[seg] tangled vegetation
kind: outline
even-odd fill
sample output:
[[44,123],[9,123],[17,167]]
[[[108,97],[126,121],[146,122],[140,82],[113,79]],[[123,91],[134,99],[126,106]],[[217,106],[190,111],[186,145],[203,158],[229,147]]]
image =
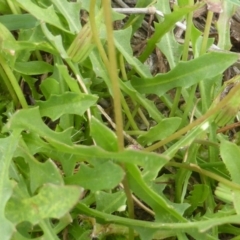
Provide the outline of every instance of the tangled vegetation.
[[[0,0],[0,7],[0,153],[0,235],[2,240],[18,240],[37,239],[41,240],[140,239],[144,240],[161,239],[240,239],[240,178],[239,119],[240,91],[238,63],[239,54],[232,47],[230,22],[240,2],[236,0],[208,0],[204,1],[182,0],[170,4],[169,0],[139,0],[132,6],[131,13],[115,8],[118,1],[98,0]],[[196,27],[195,22],[198,17],[205,21],[202,30]],[[211,36],[213,28],[216,35]]]

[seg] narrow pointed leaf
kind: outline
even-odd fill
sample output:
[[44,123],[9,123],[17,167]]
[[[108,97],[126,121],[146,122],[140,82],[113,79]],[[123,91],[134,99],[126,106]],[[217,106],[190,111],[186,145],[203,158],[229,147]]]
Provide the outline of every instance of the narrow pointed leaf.
[[91,135],[95,141],[97,145],[101,147],[106,150],[111,151],[116,151],[118,150],[117,139],[116,135],[107,127],[102,123],[95,118],[93,116],[91,119]]
[[51,0],[51,1],[63,15],[67,21],[71,32],[76,33],[80,30],[81,27],[80,22],[80,15],[79,17],[80,12],[80,8],[81,6],[79,2],[76,3],[64,1],[62,0]]
[[212,52],[204,55],[196,59],[186,62],[180,62],[174,69],[169,72],[165,74],[159,74],[155,77],[148,79],[135,79],[131,81],[133,87],[137,89],[141,93],[154,93],[160,96],[169,90],[177,87],[181,87],[186,88],[191,86],[201,81],[202,80],[206,80],[215,76],[221,73],[228,67],[232,64],[237,61],[237,54]]
[[239,161],[240,151],[239,147],[235,144],[228,141],[222,141],[220,147],[220,153],[223,161],[230,174],[232,180],[236,183],[240,184],[240,180],[239,176],[240,170],[240,163]]

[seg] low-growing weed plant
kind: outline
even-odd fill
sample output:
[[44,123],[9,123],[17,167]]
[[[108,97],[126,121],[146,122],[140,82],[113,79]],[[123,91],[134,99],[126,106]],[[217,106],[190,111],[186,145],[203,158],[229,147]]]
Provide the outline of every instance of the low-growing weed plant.
[[[203,1],[179,0],[174,3],[167,0],[138,0],[128,8],[116,8],[116,2],[127,5],[124,1],[94,0],[0,0],[0,7],[0,219],[0,235],[2,240],[18,240],[37,239],[42,240],[139,239],[143,240],[162,239],[239,239],[240,233],[240,163],[239,134],[240,78],[237,69],[239,55],[231,49],[230,32],[230,21],[240,2],[236,0],[209,0]],[[203,10],[205,20],[202,31],[195,26],[196,15]],[[211,32],[214,27],[217,37],[211,37]],[[146,33],[143,38],[138,35],[142,32]]]

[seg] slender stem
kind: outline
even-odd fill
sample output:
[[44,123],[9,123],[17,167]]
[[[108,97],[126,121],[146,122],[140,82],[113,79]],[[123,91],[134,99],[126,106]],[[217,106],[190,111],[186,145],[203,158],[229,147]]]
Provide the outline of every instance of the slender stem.
[[52,228],[49,222],[49,220],[43,220],[39,222],[39,224],[42,229],[44,233],[45,238],[49,240],[59,240],[59,239]]
[[[112,84],[112,90],[114,98],[113,100],[114,104],[115,116],[116,128],[116,132],[118,139],[118,151],[124,151],[124,146],[123,123],[122,115],[121,98],[121,94],[117,72],[116,52],[114,43],[113,28],[112,23],[111,2],[110,0],[102,1],[103,11],[104,9],[104,15],[106,27],[108,47],[109,62],[109,66],[108,71]],[[130,188],[129,187],[128,181],[125,176],[122,182],[124,186],[124,190],[127,197],[128,210],[130,218],[134,218],[134,206]],[[134,230],[131,228],[129,228],[129,240],[134,240]],[[121,166],[125,169],[124,165]]]
[[121,93],[118,80],[117,69],[116,56],[116,52],[114,42],[113,31],[111,14],[110,1],[103,1],[103,7],[105,20],[106,24],[107,40],[108,44],[109,66],[109,74],[112,84],[112,90],[114,98],[113,100],[114,104],[115,116],[116,128],[116,132],[118,139],[118,145],[119,151],[123,151],[124,147],[123,126],[121,100]]
[[185,121],[186,121],[188,116],[191,109],[191,107],[193,103],[193,101],[197,87],[197,84],[196,84],[192,86],[190,92],[189,97],[187,102],[186,100],[186,104],[183,116],[182,117],[181,127],[183,127],[185,125]]
[[1,65],[0,68],[0,75],[3,81],[2,85],[1,83],[1,88],[4,88],[2,89],[1,89],[1,93],[5,91],[6,89],[10,95],[12,99],[15,106],[19,105],[18,104],[18,99],[14,90],[7,76],[2,67]]
[[239,93],[240,89],[240,84],[238,85],[236,85],[228,95],[220,102],[213,108],[208,111],[201,117],[187,126],[181,129],[175,133],[161,141],[156,143],[151,146],[144,149],[146,151],[152,151],[163,146],[171,141],[180,137],[187,132],[193,128],[197,126],[205,121],[214,114],[218,111],[222,109],[235,94]]
[[180,87],[179,86],[176,90],[176,91],[173,103],[169,117],[173,117],[175,114],[176,110],[177,110],[181,95],[182,88]]
[[[183,61],[187,61],[188,59],[189,46],[191,39],[192,22],[193,12],[190,12],[187,16],[187,25],[185,37],[183,52],[182,59]],[[182,89],[180,86],[179,88],[177,88],[173,104],[173,106],[170,113],[170,117],[174,116],[176,111],[177,110],[181,95]],[[194,1],[193,0],[189,0],[188,3],[188,5],[192,6],[194,5]],[[190,102],[191,102],[191,100],[187,101]]]
[[132,115],[128,106],[125,99],[124,98],[122,94],[121,95],[121,102],[125,113],[131,125],[134,130],[138,130],[138,127],[135,121],[133,116]]
[[119,57],[120,68],[123,80],[127,80],[127,75],[125,67],[124,58],[122,54],[120,54]]
[[97,28],[95,21],[95,8],[96,0],[91,0],[90,5],[89,18],[92,32],[93,36],[94,43],[95,43],[97,47],[101,57],[104,63],[108,70],[109,66],[109,61],[106,54],[101,42],[99,36]]
[[170,162],[166,165],[187,169],[191,171],[197,172],[203,175],[211,178],[227,186],[232,189],[240,190],[240,185],[231,181],[228,180],[216,174],[209,171],[203,169],[198,166],[199,165],[193,164],[180,163],[174,162]]
[[[136,104],[134,110],[132,112],[132,117],[134,118],[137,113],[139,106],[139,104]],[[127,130],[129,129],[131,122],[130,124],[130,120],[128,120],[127,124],[126,124],[124,129]]]
[[3,57],[0,54],[0,63],[5,73],[8,78],[8,79],[11,84],[11,85],[15,92],[22,107],[23,108],[28,108],[28,105],[20,87],[15,76],[12,71],[8,65],[5,61]]
[[207,44],[210,31],[213,15],[213,12],[212,11],[208,11],[206,23],[205,27],[204,32],[202,43],[200,51],[200,56],[204,54],[206,52],[207,48]]

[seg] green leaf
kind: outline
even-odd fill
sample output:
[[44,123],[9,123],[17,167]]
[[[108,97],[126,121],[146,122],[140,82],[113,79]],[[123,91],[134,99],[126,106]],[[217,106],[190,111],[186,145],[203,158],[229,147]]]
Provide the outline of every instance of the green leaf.
[[45,73],[52,72],[53,70],[53,66],[43,61],[31,61],[29,62],[16,62],[14,68],[15,71],[26,75],[37,75]]
[[148,145],[158,140],[161,140],[169,136],[175,132],[178,128],[181,122],[181,118],[173,117],[175,118],[171,118],[165,119],[161,121],[155,126],[149,129],[149,131],[144,134],[140,135],[138,139],[139,143],[140,143],[143,145]]
[[167,33],[174,27],[176,22],[181,20],[182,17],[188,13],[195,10],[198,6],[197,5],[195,6],[189,6],[179,9],[173,10],[175,11],[170,14],[166,14],[164,17],[164,22],[159,24],[160,23],[155,23],[155,32],[149,40],[148,39],[147,45],[144,51],[139,58],[140,62],[144,62],[153,51],[155,47],[156,43],[158,43],[160,40],[162,36],[163,36]]
[[157,122],[161,121],[163,117],[161,113],[154,103],[145,97],[133,88],[129,82],[124,83],[121,81],[120,80],[120,85],[122,90],[129,95],[138,103],[144,107],[148,112],[150,116],[151,117]]
[[51,94],[56,95],[60,94],[60,89],[59,82],[55,79],[50,77],[45,79],[44,80],[40,85],[40,87],[41,91],[46,99],[50,98]]
[[0,23],[2,23],[8,30],[13,31],[13,30],[26,29],[34,28],[39,22],[35,17],[29,14],[11,14],[9,15],[1,15],[0,18]]
[[240,164],[239,160],[240,152],[239,146],[238,146],[235,144],[228,141],[223,140],[220,145],[220,153],[223,161],[230,174],[232,181],[236,183],[240,184],[240,180],[239,176],[240,170]]
[[11,128],[15,129],[24,130],[28,130],[34,133],[42,134],[44,135],[46,139],[54,139],[54,141],[61,142],[61,144],[65,145],[72,145],[70,138],[71,133],[72,129],[68,129],[63,132],[55,132],[53,131],[44,124],[41,118],[40,113],[38,107],[34,107],[36,108],[29,109],[25,109],[18,111],[13,115],[14,117],[10,119],[8,123],[4,126],[5,130],[6,131]]
[[240,213],[240,207],[239,203],[240,199],[240,191],[234,190],[233,192],[232,190],[233,199],[234,209],[235,209],[237,214],[239,215]]
[[115,134],[111,130],[98,120],[94,117],[92,117],[91,120],[90,127],[91,131],[91,135],[96,143],[97,145],[106,150],[111,151],[115,151],[115,153],[118,149],[117,138]]
[[[183,45],[182,45],[177,42],[175,37],[173,31],[170,30],[161,38],[159,42],[156,43],[156,45],[161,51],[167,59],[170,66],[170,69],[173,69],[180,60],[182,53],[183,49]],[[168,0],[164,0],[162,1],[158,1],[158,2],[155,7],[158,9],[159,9],[166,14],[168,14],[172,12],[171,8],[170,10],[170,5]]]
[[46,9],[40,7],[35,4],[30,0],[26,0],[22,1],[23,0],[17,0],[18,3],[23,9],[31,14],[36,18],[42,22],[45,22],[50,24],[66,32],[68,32],[70,31],[66,29],[61,22],[53,6],[51,6]]
[[228,24],[230,21],[232,16],[233,16],[236,9],[234,5],[225,1],[222,2],[223,8],[224,9],[223,11],[219,16],[219,18],[216,24],[219,36],[218,41],[218,46],[220,49],[227,50],[229,51],[231,48],[232,47],[230,34],[231,30],[230,24]]
[[186,218],[182,217],[180,213],[161,196],[151,189],[146,183],[142,177],[140,171],[137,167],[132,164],[128,164],[126,165],[127,173],[127,177],[131,189],[134,193],[136,195],[142,200],[148,204],[154,211],[156,215],[156,221],[161,222],[172,222],[177,221],[186,222]]
[[93,95],[87,94],[68,92],[66,92],[60,95],[51,95],[49,99],[46,101],[37,101],[39,108],[41,116],[46,116],[50,118],[54,121],[58,119],[61,116],[65,114],[76,114],[82,116],[86,110],[95,104],[97,100],[97,97]]
[[5,208],[6,204],[12,193],[12,187],[13,187],[8,175],[9,173],[9,168],[16,148],[19,140],[19,134],[13,133],[12,135],[7,138],[0,139],[0,195],[1,199],[0,204],[0,234],[2,239],[5,240],[9,240],[14,231],[14,226],[5,216]]
[[32,193],[33,193],[40,187],[47,183],[50,183],[58,185],[63,185],[63,180],[59,170],[52,160],[50,159],[49,159],[43,163],[37,161],[37,159],[32,156],[25,147],[21,146],[21,154],[19,150],[18,151],[16,155],[21,155],[26,160],[29,165],[30,169],[30,188]]
[[126,206],[126,196],[124,192],[123,191],[119,191],[114,193],[108,193],[101,191],[99,191],[95,193],[95,197],[97,206],[97,210],[98,210],[105,213],[112,213],[116,211],[121,211],[125,210]]
[[47,38],[52,45],[58,52],[61,56],[61,57],[65,59],[68,58],[69,58],[67,52],[66,52],[64,47],[63,44],[62,36],[60,35],[54,36],[51,31],[50,32],[45,23],[41,23],[41,27],[42,31],[43,32],[45,37],[47,37]]
[[114,38],[116,47],[122,54],[125,58],[127,62],[131,65],[140,76],[145,78],[150,77],[152,76],[148,68],[148,67],[141,63],[138,59],[133,56],[132,49],[130,45],[131,40],[130,42],[132,30],[129,26],[129,28],[122,30],[114,31]]
[[96,146],[73,145],[70,139],[71,129],[68,129],[63,132],[55,132],[48,128],[43,122],[40,115],[38,108],[34,108],[30,109],[26,109],[18,111],[10,118],[8,122],[4,127],[4,132],[13,129],[26,130],[30,132],[38,135],[42,138],[49,142],[51,146],[50,146],[43,141],[39,141],[39,146],[40,151],[48,153],[52,151],[51,145],[58,151],[63,153],[72,154],[79,156],[79,160],[94,159],[96,158],[105,160],[110,159],[117,161],[120,163],[128,163],[130,162],[137,165],[143,166],[150,169],[155,173],[162,167],[167,163],[168,159],[159,154],[154,153],[150,153],[127,149],[121,152],[108,152]]
[[93,167],[89,167],[84,164],[81,165],[80,169],[75,175],[65,178],[65,182],[68,184],[77,184],[86,189],[88,189],[94,192],[100,190],[111,189],[117,186],[122,180],[124,176],[124,173],[123,169],[119,166],[111,162],[108,161],[101,164],[96,165]]
[[7,215],[10,220],[16,224],[24,221],[28,221],[33,224],[37,224],[42,220],[48,218],[53,218],[58,219],[62,217],[69,212],[72,207],[77,203],[81,195],[80,188],[75,186],[58,186],[47,184],[42,187],[37,195],[29,198],[19,199],[14,197],[9,200],[7,204],[6,211]]
[[175,223],[171,223],[163,222],[165,223],[153,222],[147,222],[147,221],[131,219],[114,215],[106,214],[108,213],[103,213],[97,210],[89,208],[85,205],[81,203],[77,204],[77,209],[83,214],[94,217],[97,221],[101,222],[111,223],[113,222],[117,224],[129,227],[133,227],[137,230],[140,228],[147,229],[155,231],[161,229],[161,231],[174,231],[174,237],[179,233],[186,232],[192,233],[190,234],[198,237],[194,239],[216,239],[204,232],[211,228],[225,223],[236,223],[240,220],[240,216],[235,216],[237,215],[231,216],[218,218],[214,218],[209,220],[186,222],[187,223],[179,222]]
[[81,5],[79,2],[75,3],[71,2],[68,2],[64,0],[51,0],[51,1],[62,14],[63,16],[67,21],[71,32],[76,33],[78,33],[81,28],[80,22],[80,18],[79,13],[80,15],[80,9]]
[[133,87],[137,89],[141,93],[154,93],[160,96],[169,90],[178,87],[182,87],[186,88],[191,86],[199,82],[213,77],[221,73],[228,67],[237,61],[237,55],[230,53],[222,53],[212,52],[204,55],[196,59],[186,62],[180,62],[174,69],[169,72],[165,74],[158,74],[157,76],[150,79],[135,79],[131,81]]
[[226,0],[226,2],[229,2],[238,6],[240,6],[240,1],[238,0]]
[[202,206],[204,202],[207,198],[209,194],[209,190],[210,192],[209,186],[208,186],[204,184],[196,184],[195,183],[194,188],[190,193],[190,196],[188,198],[189,203],[191,204],[190,208],[187,209],[187,214],[189,214],[197,208],[195,207]]

